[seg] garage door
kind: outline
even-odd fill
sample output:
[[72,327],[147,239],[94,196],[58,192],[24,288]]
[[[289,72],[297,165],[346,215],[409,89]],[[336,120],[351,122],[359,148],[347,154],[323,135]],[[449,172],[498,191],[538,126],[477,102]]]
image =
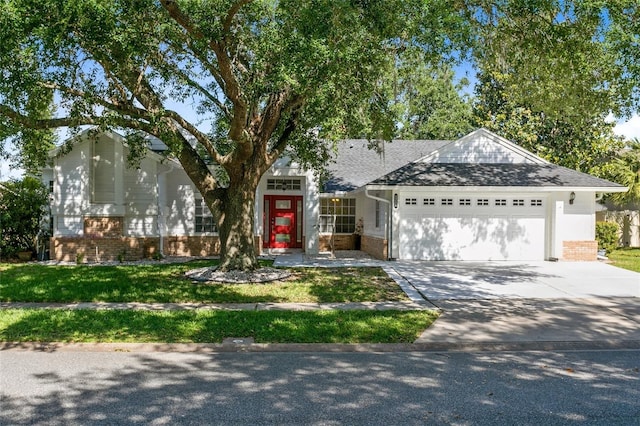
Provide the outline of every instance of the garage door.
[[400,214],[400,228],[399,257],[403,259],[424,260],[544,260],[545,220],[543,201],[539,199],[504,198],[492,199],[483,198],[475,199],[464,198],[460,199],[445,198],[445,204],[435,198],[425,198],[430,204],[420,203],[417,198],[409,197],[409,203],[402,206]]

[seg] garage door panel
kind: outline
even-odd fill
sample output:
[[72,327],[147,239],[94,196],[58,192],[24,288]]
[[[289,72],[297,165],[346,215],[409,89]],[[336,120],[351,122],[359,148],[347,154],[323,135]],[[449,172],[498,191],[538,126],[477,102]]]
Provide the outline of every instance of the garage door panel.
[[469,215],[460,215],[456,216],[443,214],[437,215],[407,215],[401,224],[400,258],[419,260],[542,260],[544,256],[544,237],[545,225],[543,216],[536,217],[513,215],[494,216],[488,215],[475,216]]

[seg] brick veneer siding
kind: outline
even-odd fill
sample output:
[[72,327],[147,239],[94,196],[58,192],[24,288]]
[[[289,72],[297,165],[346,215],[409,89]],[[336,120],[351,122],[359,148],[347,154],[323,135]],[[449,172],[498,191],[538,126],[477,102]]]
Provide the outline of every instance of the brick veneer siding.
[[587,241],[563,241],[563,247],[562,260],[567,261],[597,261],[597,241],[585,240]]
[[[334,240],[335,246],[335,250],[355,250],[355,236],[351,234],[336,234]],[[326,252],[331,251],[330,241],[331,239],[331,234],[319,235],[319,250],[322,252]]]
[[[160,237],[109,237],[103,238],[91,236],[93,237],[53,237],[50,242],[50,247],[52,258],[58,261],[68,261],[75,262],[78,253],[82,253],[83,262],[90,263],[105,261],[117,261],[122,254],[123,260],[130,261],[153,257],[159,251]],[[215,236],[170,236],[164,238],[164,254],[168,256],[209,256],[219,254],[219,238]],[[261,237],[256,237],[256,253],[261,254]]]
[[108,237],[104,238],[90,237],[51,237],[50,247],[52,258],[58,261],[70,261],[75,262],[79,253],[81,253],[83,258],[83,262],[92,263],[104,261],[116,261],[121,257],[125,260],[138,260],[144,258],[149,258],[159,251],[159,238],[155,237]]
[[[205,256],[218,255],[220,252],[220,242],[218,236],[169,236],[164,238],[164,254],[170,256]],[[256,254],[261,254],[262,248],[262,236],[255,236],[254,241]]]
[[388,260],[388,241],[383,238],[369,236],[363,235],[361,242],[361,250],[366,253],[377,259],[382,260]]

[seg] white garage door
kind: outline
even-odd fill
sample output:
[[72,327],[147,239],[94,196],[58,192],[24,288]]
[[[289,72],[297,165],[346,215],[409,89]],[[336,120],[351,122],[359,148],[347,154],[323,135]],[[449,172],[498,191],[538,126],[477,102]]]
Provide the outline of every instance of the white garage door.
[[479,198],[445,199],[409,197],[401,207],[399,253],[400,259],[426,260],[544,260],[545,222],[543,199],[504,198]]

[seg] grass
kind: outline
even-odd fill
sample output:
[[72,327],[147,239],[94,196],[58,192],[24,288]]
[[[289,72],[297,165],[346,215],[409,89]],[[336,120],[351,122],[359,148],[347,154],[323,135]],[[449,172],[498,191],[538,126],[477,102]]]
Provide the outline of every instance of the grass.
[[197,303],[253,303],[262,302],[279,303],[288,302],[297,303],[306,302],[325,303],[409,300],[393,280],[388,277],[381,268],[302,268],[293,270],[293,277],[284,281],[262,284],[210,284],[196,283],[184,278],[184,272],[190,269],[215,265],[217,260],[201,260],[180,264],[126,265],[108,266],[50,266],[35,264],[0,264],[0,301],[13,302],[84,302]]
[[301,312],[287,311],[123,311],[6,309],[0,311],[0,341],[21,342],[29,341],[50,342],[116,342],[219,343],[226,337],[253,337],[256,342],[287,343],[410,343],[437,318],[437,313],[430,311],[305,311]]
[[640,248],[622,248],[614,251],[608,254],[609,259],[613,261],[613,265],[622,268],[630,270],[637,272],[640,272]]
[[[35,309],[2,309],[0,313],[0,341],[22,342],[29,341],[52,342],[119,342],[220,343],[226,337],[252,337],[259,343],[410,343],[438,317],[435,311],[213,311],[207,310],[185,311],[81,310]],[[396,283],[380,268],[308,268],[292,269],[293,277],[284,281],[264,284],[210,284],[196,283],[184,278],[184,272],[190,269],[215,265],[217,260],[199,260],[181,264],[124,265],[108,266],[48,266],[37,264],[0,264],[0,301],[20,302],[116,302],[175,303],[186,302],[207,303],[312,302],[320,303],[409,300]]]

